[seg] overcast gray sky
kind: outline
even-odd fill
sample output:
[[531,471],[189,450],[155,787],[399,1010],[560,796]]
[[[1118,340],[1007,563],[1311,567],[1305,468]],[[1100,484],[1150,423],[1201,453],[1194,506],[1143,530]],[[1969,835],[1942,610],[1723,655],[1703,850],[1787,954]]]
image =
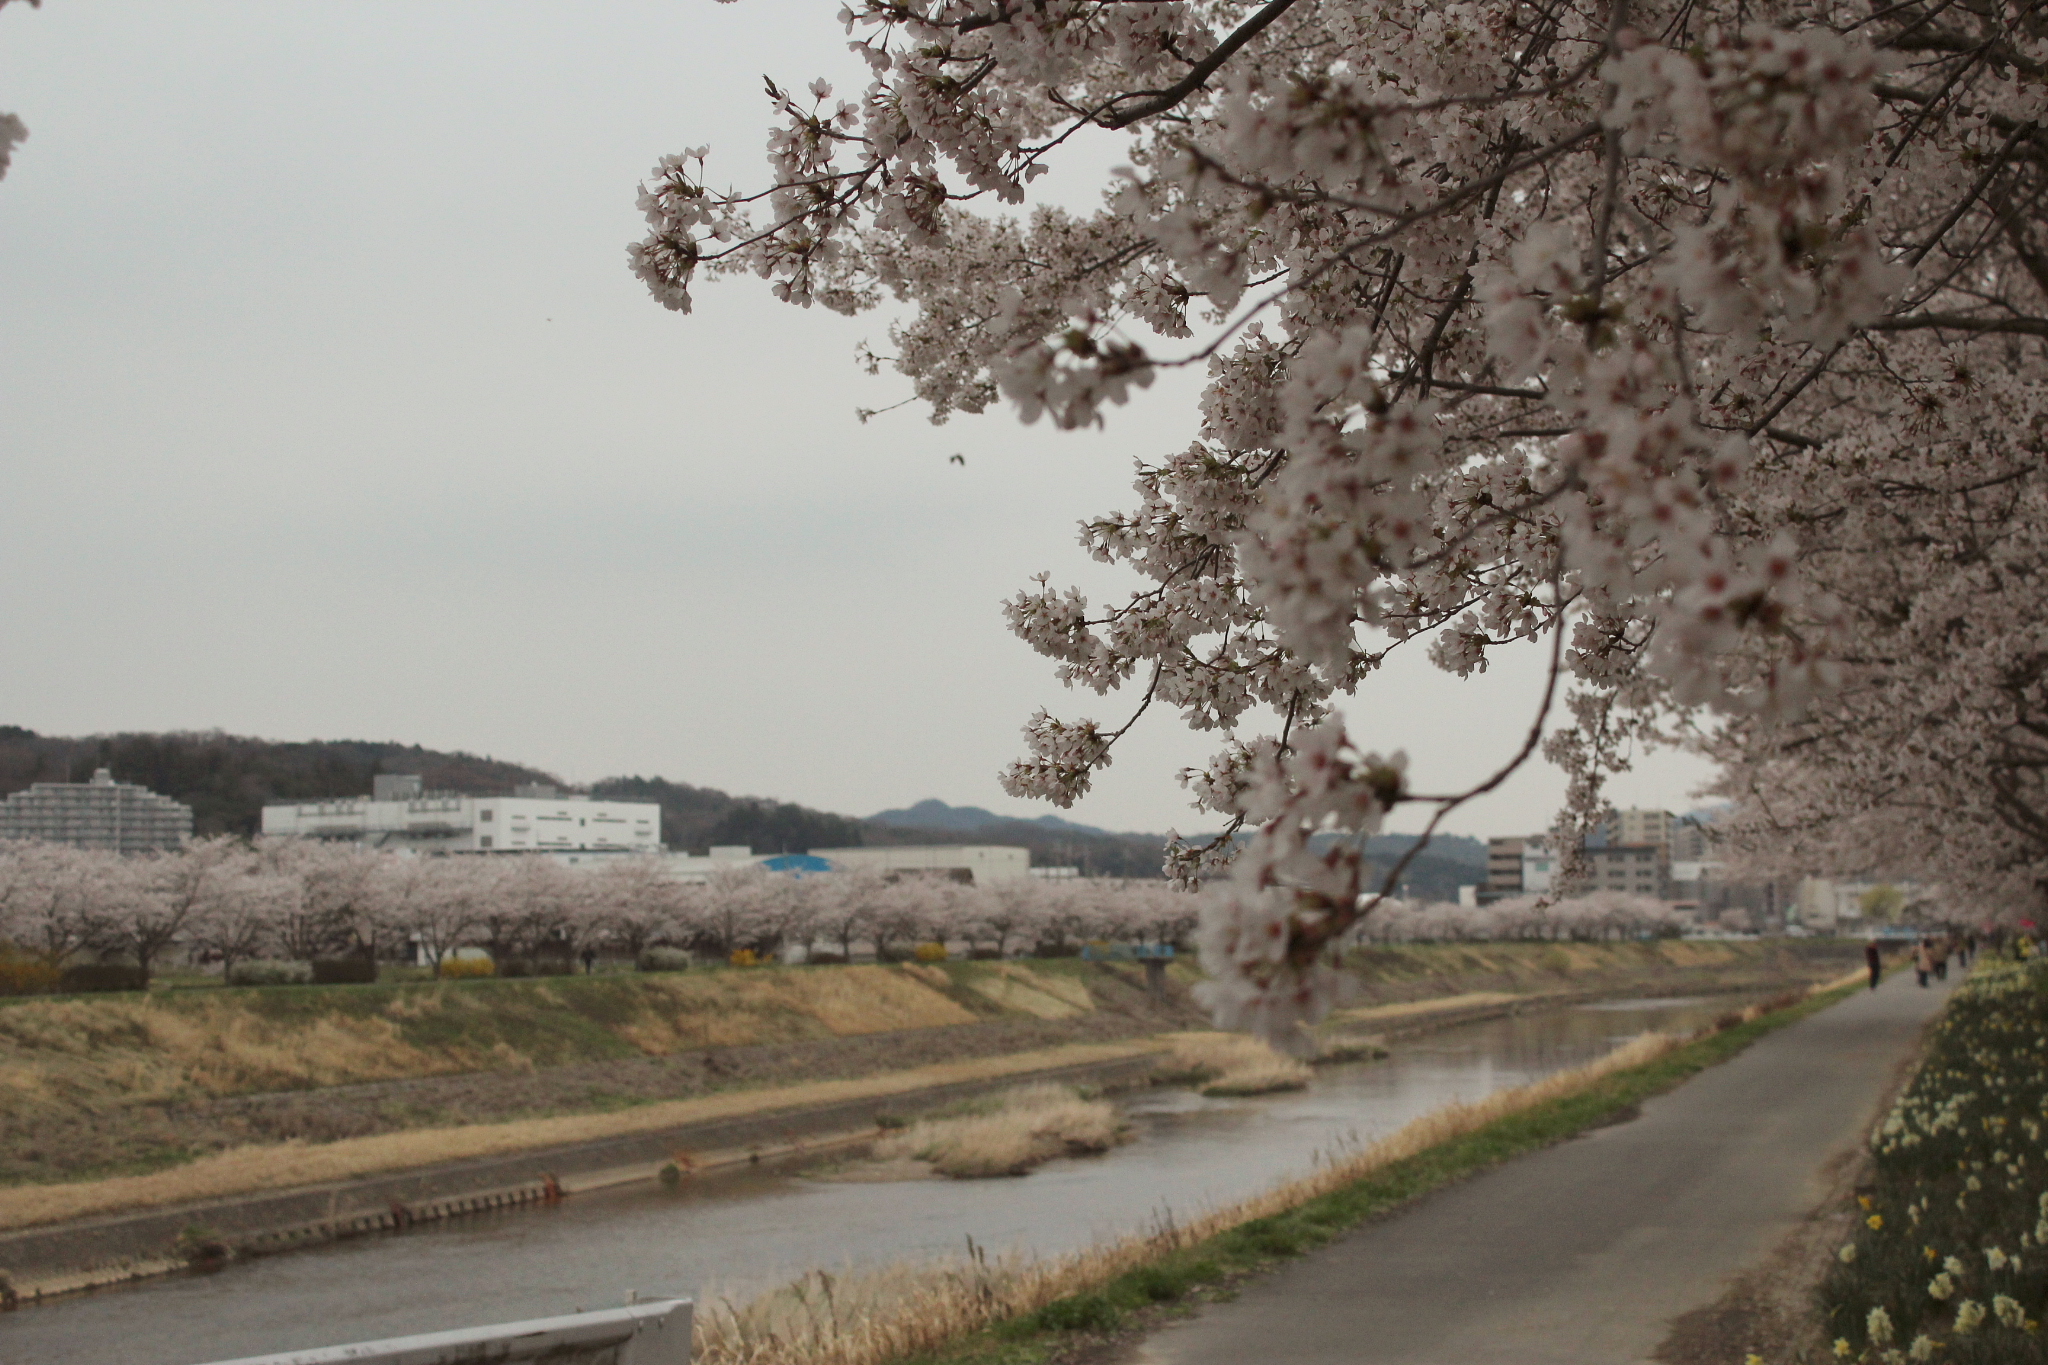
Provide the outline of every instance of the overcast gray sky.
[[[32,130],[0,192],[1,720],[54,734],[211,727],[280,739],[387,738],[525,761],[576,781],[637,772],[861,814],[931,796],[1028,815],[1048,809],[1003,798],[994,778],[1033,708],[1114,718],[1116,705],[1061,691],[1049,666],[1004,631],[997,604],[1040,569],[1099,593],[1118,584],[1075,546],[1076,521],[1130,501],[1131,460],[1179,447],[1194,431],[1191,381],[1170,378],[1091,434],[1022,427],[1006,411],[935,427],[909,408],[860,426],[852,413],[902,397],[902,380],[858,373],[853,347],[887,324],[779,306],[752,280],[707,284],[690,318],[662,311],[625,269],[636,183],[659,155],[709,142],[719,176],[758,184],[768,111],[760,80],[861,82],[829,2],[669,0],[585,4],[52,0],[0,9],[0,104]],[[1414,660],[1348,707],[1355,732],[1374,747],[1407,749],[1431,790],[1475,779],[1527,728],[1538,669],[1527,659],[1464,685]],[[1074,818],[1117,829],[1199,828],[1171,774],[1216,748],[1167,717],[1136,734]],[[1545,825],[1562,789],[1556,773],[1538,766],[1452,822],[1462,832],[1521,832]],[[1703,766],[1661,756],[1617,785],[1621,801],[1687,808]],[[1084,203],[1091,176],[1074,173],[1052,189]]]

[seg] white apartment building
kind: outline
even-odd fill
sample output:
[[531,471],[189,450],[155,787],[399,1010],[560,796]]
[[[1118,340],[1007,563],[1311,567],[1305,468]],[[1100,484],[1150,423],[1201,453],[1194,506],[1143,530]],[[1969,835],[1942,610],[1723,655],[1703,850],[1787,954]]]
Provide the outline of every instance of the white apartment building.
[[526,788],[514,796],[472,796],[424,791],[418,777],[377,776],[371,796],[266,805],[263,810],[263,834],[358,842],[375,847],[430,853],[614,853],[659,851],[661,810],[656,803],[605,801]]
[[39,782],[0,801],[0,839],[37,840],[129,854],[176,848],[193,835],[194,815],[190,806],[134,784],[117,782],[107,768],[99,768],[86,783]]

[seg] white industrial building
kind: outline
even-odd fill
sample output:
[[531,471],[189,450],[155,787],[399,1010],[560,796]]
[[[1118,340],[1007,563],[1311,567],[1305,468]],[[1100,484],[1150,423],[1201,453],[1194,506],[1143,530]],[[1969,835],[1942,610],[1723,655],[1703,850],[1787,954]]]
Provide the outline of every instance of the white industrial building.
[[472,796],[424,791],[418,776],[378,776],[370,796],[265,805],[262,818],[263,834],[356,842],[375,847],[431,853],[611,853],[654,852],[660,850],[660,808],[656,803],[595,800],[581,795],[558,795],[545,788],[523,788],[513,796]]
[[867,847],[811,850],[812,854],[844,870],[864,870],[897,873],[908,872],[939,874],[978,885],[1027,879],[1031,876],[1030,849],[1019,846],[879,846]]

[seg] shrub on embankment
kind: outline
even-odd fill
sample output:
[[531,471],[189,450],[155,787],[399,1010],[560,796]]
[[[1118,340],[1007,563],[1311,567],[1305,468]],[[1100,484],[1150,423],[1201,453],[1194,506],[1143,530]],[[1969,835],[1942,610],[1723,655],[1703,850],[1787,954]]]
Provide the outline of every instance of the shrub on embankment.
[[1964,1365],[2017,1365],[2048,1360],[2041,1322],[2048,1317],[2048,1092],[2048,964],[1985,963],[1957,992],[1931,1031],[1920,1068],[1872,1138],[1874,1175],[1859,1196],[1854,1240],[1842,1246],[1819,1291],[1827,1337],[1837,1342],[1835,1354],[1860,1362],[1936,1360]]

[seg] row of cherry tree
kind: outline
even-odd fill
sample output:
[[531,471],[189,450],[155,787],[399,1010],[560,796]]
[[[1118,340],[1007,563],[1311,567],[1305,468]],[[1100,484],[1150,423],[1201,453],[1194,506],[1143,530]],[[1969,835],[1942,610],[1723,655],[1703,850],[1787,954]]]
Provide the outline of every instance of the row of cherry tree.
[[[0,843],[0,944],[56,964],[82,954],[120,957],[148,971],[172,952],[224,964],[265,957],[293,960],[417,951],[434,965],[459,948],[483,948],[499,959],[571,957],[587,949],[625,957],[668,944],[722,959],[743,948],[766,955],[791,947],[853,958],[857,945],[879,957],[899,956],[928,941],[997,954],[1069,950],[1082,941],[1182,943],[1197,924],[1199,901],[1160,882],[1033,879],[978,887],[930,877],[851,872],[798,878],[739,863],[694,882],[676,879],[660,857],[621,857],[586,871],[546,858],[426,858],[295,839],[244,841],[224,837],[198,840],[180,850],[135,857],[42,842]],[[1678,932],[1680,924],[1670,905],[1643,897],[1598,893],[1560,900],[1527,895],[1479,908],[1419,901],[1388,901],[1350,937],[1365,942],[1634,938]]]
[[853,872],[797,878],[740,864],[693,883],[674,878],[659,857],[623,857],[586,870],[545,858],[423,858],[318,842],[215,838],[196,841],[180,851],[134,857],[44,843],[0,844],[0,943],[55,963],[86,954],[117,956],[150,970],[172,952],[227,964],[258,958],[301,960],[369,953],[389,957],[416,950],[434,965],[459,948],[483,948],[499,959],[569,957],[591,949],[612,957],[668,944],[722,959],[743,948],[765,955],[793,946],[851,957],[856,950],[897,957],[930,940],[1005,955],[1100,940],[1174,942],[1187,937],[1196,920],[1195,902],[1160,882],[1024,881],[979,887],[938,879]]
[[1354,931],[1354,940],[1371,943],[1543,940],[1597,941],[1676,936],[1685,925],[1671,904],[1652,898],[1599,890],[1581,897],[1558,899],[1528,894],[1479,907],[1420,901],[1387,901]]
[[[434,965],[459,948],[483,948],[500,960],[574,957],[588,948],[608,956],[636,956],[647,947],[676,946],[722,960],[742,948],[766,955],[794,946],[815,954],[902,956],[928,941],[999,955],[1068,950],[1085,941],[1183,943],[1196,925],[1199,901],[1160,882],[1036,879],[974,887],[940,879],[853,872],[797,878],[740,864],[693,883],[675,879],[656,856],[620,858],[585,871],[545,858],[422,858],[302,840],[198,840],[181,851],[134,857],[43,843],[0,844],[0,943],[55,963],[84,954],[116,956],[150,970],[171,954],[227,964],[258,958],[301,960],[369,953],[390,957],[416,951]],[[1552,904],[1530,896],[1480,909],[1416,902],[1390,902],[1360,936],[1369,941],[1626,938],[1677,931],[1669,906],[1637,897],[1597,894]]]

